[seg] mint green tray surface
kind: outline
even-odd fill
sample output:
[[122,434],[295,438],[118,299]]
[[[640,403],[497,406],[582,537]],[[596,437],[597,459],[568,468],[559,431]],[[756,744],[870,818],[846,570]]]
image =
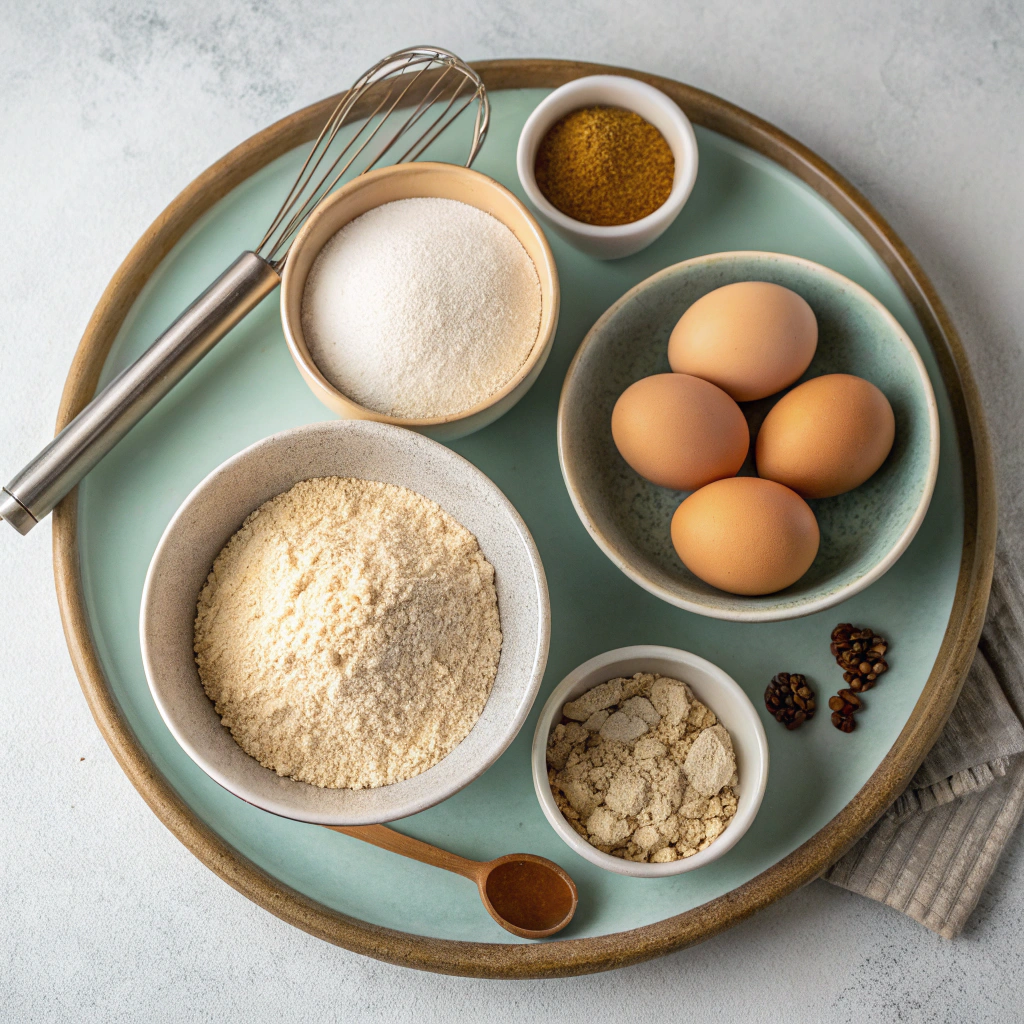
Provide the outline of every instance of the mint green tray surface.
[[[468,857],[485,859],[520,850],[547,856],[567,869],[579,885],[579,913],[559,938],[597,936],[653,923],[730,892],[790,853],[834,817],[869,778],[902,730],[933,666],[951,609],[959,568],[963,530],[962,474],[948,397],[923,331],[894,279],[862,237],[816,193],[774,163],[728,139],[697,127],[701,169],[692,195],[673,227],[647,250],[618,262],[596,262],[551,236],[562,288],[561,319],[550,360],[531,392],[503,419],[452,446],[488,474],[513,502],[533,533],[544,561],[551,593],[552,637],[548,669],[533,713],[507,752],[483,777],[441,805],[398,823],[400,830]],[[559,471],[554,427],[560,387],[571,358],[590,326],[611,303],[636,283],[669,264],[710,252],[742,249],[779,251],[819,261],[863,285],[890,309],[919,348],[937,393],[941,422],[941,465],[930,512],[907,553],[881,581],[838,608],[794,622],[738,625],[688,614],[656,599],[622,575],[591,541],[572,508]],[[85,599],[99,656],[112,691],[142,746],[194,813],[231,845],[288,886],[355,918],[420,935],[500,943],[517,942],[487,916],[471,884],[456,876],[378,850],[348,837],[262,812],[218,788],[179,748],[157,713],[145,680],[138,639],[139,606],[146,568],[165,525],[190,490],[223,460],[271,432],[330,417],[304,384],[285,347],[275,294],[227,337],[90,475],[80,489],[79,541]],[[605,872],[569,851],[545,821],[534,795],[529,753],[538,710],[559,680],[581,662],[607,649],[634,644],[662,644],[689,650],[722,666],[744,688],[764,718],[772,756],[768,787],[759,815],[742,841],[717,863],[677,877],[645,881]],[[105,381],[138,355],[225,266],[259,239],[302,159],[298,150],[277,160],[230,193],[189,231],[149,281],[120,331],[105,368]],[[841,734],[831,726],[825,704],[842,680],[828,649],[830,630],[841,620],[870,625],[891,638],[891,670],[871,693],[854,735]],[[520,127],[547,90],[513,90],[492,95],[492,130],[474,166],[523,196],[514,169]],[[774,672],[803,672],[815,683],[822,711],[800,731],[788,733],[765,713],[761,694]],[[462,160],[442,139],[433,148],[437,159]]]

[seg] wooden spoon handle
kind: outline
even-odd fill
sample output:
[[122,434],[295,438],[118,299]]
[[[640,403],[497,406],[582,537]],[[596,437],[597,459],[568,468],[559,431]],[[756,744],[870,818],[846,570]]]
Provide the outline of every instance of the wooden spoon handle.
[[464,858],[393,830],[381,824],[363,826],[323,826],[329,829],[358,839],[397,854],[459,874],[477,883],[487,867],[485,863]]

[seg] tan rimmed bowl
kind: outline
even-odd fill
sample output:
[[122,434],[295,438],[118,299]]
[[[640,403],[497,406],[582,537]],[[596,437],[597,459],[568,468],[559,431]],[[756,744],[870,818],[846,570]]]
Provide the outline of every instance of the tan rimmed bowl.
[[[281,287],[281,317],[288,348],[306,383],[325,406],[344,419],[372,420],[411,428],[439,440],[452,440],[487,426],[512,408],[535,382],[548,358],[558,321],[559,287],[556,266],[543,231],[523,204],[498,182],[476,171],[456,165],[424,162],[383,167],[360,176],[326,199],[305,224],[290,248]],[[306,345],[301,322],[302,299],[309,271],[324,245],[349,222],[380,205],[407,198],[442,198],[460,201],[492,215],[512,231],[534,263],[541,286],[541,320],[533,348],[522,367],[507,384],[484,401],[457,414],[431,418],[404,418],[385,415],[356,403],[327,380],[316,365]]]

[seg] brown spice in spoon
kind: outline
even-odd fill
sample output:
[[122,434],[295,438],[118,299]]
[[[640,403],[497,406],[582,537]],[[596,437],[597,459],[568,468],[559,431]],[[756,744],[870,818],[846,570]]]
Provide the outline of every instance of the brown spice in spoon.
[[496,913],[507,922],[529,931],[545,931],[554,927],[566,919],[573,907],[575,897],[570,887],[561,876],[546,866],[530,860],[513,860],[496,866],[488,875],[485,885],[486,895]]

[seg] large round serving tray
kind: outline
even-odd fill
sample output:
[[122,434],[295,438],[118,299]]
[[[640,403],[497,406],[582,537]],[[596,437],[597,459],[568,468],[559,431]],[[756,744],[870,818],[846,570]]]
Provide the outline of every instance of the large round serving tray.
[[[273,431],[326,417],[289,362],[273,298],[241,325],[54,511],[53,536],[57,593],[71,655],[95,720],[123,769],[156,814],[192,852],[236,889],[285,920],[338,945],[397,964],[456,974],[507,978],[569,975],[624,966],[706,939],[816,877],[868,828],[908,781],[946,720],[972,659],[985,612],[995,543],[996,513],[991,457],[978,395],[956,332],[930,284],[902,242],[856,190],[816,155],[767,123],[712,95],[668,79],[590,64],[532,59],[477,63],[493,99],[492,133],[475,166],[521,194],[513,159],[519,128],[545,91],[580,76],[613,71],[650,82],[674,98],[697,126],[702,168],[693,195],[674,227],[649,249],[625,261],[597,264],[552,238],[563,290],[562,318],[550,361],[530,394],[500,422],[452,446],[490,475],[514,503],[536,538],[551,584],[553,627],[549,667],[536,708],[514,744],[486,774],[450,801],[398,824],[401,830],[475,858],[523,850],[551,857],[567,868],[580,886],[580,909],[572,925],[554,941],[516,943],[489,921],[465,881],[310,825],[273,817],[229,795],[197,769],[166,730],[149,696],[139,654],[136,622],[145,570],[164,526],[192,486],[225,458]],[[575,516],[558,472],[554,416],[563,375],[585,331],[613,300],[659,268],[701,253],[742,248],[783,251],[822,262],[864,285],[891,310],[920,349],[939,399],[943,456],[932,508],[910,550],[884,578],[840,608],[786,624],[736,624],[703,619],[661,603],[625,578],[596,548]],[[864,622],[890,635],[892,670],[877,689],[855,735],[841,735],[823,714],[796,734],[767,721],[772,762],[768,793],[752,830],[723,859],[696,872],[652,882],[602,873],[568,850],[546,824],[531,787],[529,746],[537,711],[547,693],[576,665],[608,648],[650,642],[688,649],[723,666],[756,701],[776,670],[802,671],[817,681],[822,703],[840,684],[826,644],[837,621]],[[87,327],[66,382],[58,419],[60,429],[234,257],[258,238],[300,158],[294,148],[314,137],[334,102],[330,98],[291,115],[242,144],[194,181],[145,233],[116,273]]]

